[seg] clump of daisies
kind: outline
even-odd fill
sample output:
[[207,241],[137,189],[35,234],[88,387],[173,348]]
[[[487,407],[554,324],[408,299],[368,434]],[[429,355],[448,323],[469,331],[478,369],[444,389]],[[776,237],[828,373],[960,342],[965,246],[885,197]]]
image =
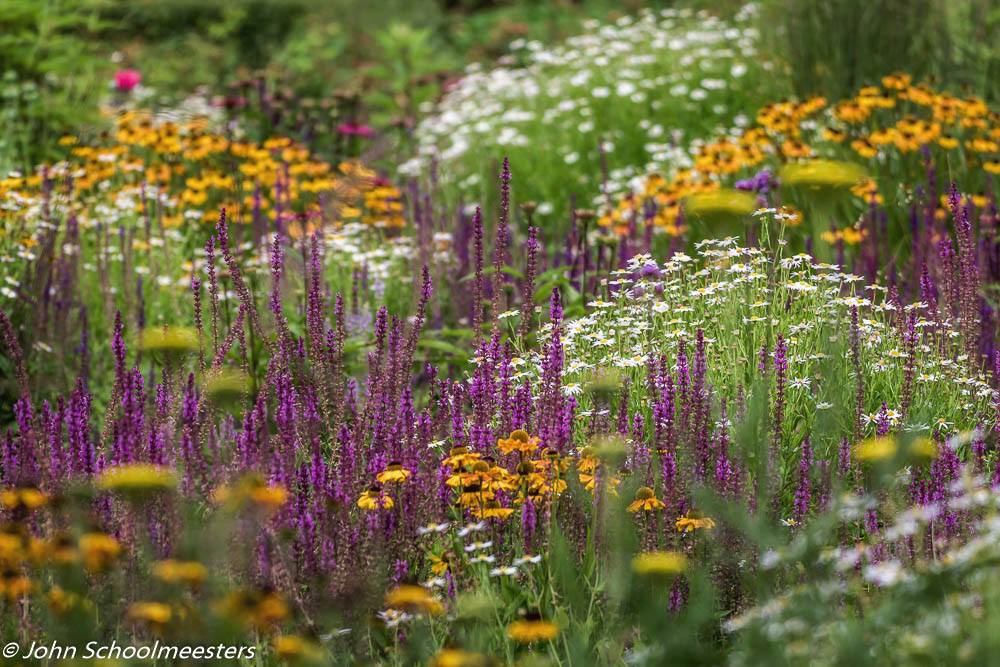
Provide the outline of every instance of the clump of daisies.
[[[985,371],[968,355],[960,324],[942,309],[919,301],[904,306],[892,291],[805,254],[785,256],[781,242],[743,248],[735,238],[699,241],[691,255],[679,251],[663,262],[648,254],[635,256],[605,282],[603,295],[589,302],[586,314],[562,324],[557,330],[564,357],[562,392],[577,398],[585,418],[602,406],[589,404],[585,387],[593,373],[615,369],[628,379],[631,405],[651,415],[657,394],[649,389],[655,375],[671,374],[678,387],[692,377],[699,353],[704,355],[704,373],[716,416],[740,414],[760,391],[771,408],[780,401],[779,427],[788,448],[795,448],[804,433],[823,420],[833,420],[840,429],[833,438],[873,436],[891,429],[940,436],[993,424],[997,395]],[[546,359],[544,353],[527,353],[514,380],[541,378]],[[555,329],[548,323],[541,329],[542,350],[548,350]]]
[[463,77],[436,105],[423,109],[429,115],[416,127],[417,155],[400,167],[403,174],[415,176],[435,170],[444,188],[468,201],[488,198],[493,189],[492,161],[508,155],[512,162],[533,164],[533,179],[518,184],[520,201],[534,201],[541,216],[564,210],[571,195],[606,197],[625,190],[632,179],[651,170],[682,168],[689,164],[689,144],[721,127],[747,125],[750,120],[739,110],[755,108],[758,84],[773,65],[759,57],[757,31],[750,25],[756,6],[748,4],[729,21],[687,9],[648,10],[607,23],[586,21],[583,32],[554,47],[533,41],[517,40],[499,66],[489,69],[473,63]]
[[[778,660],[790,664],[832,664],[854,661],[862,650],[870,664],[892,663],[910,665],[959,660],[972,665],[987,662],[993,642],[991,634],[1000,594],[995,571],[1000,533],[998,488],[966,469],[962,477],[953,481],[938,500],[881,515],[884,531],[880,540],[832,546],[833,536],[818,529],[808,530],[808,538],[828,545],[816,552],[806,550],[806,532],[779,548],[765,551],[761,562],[774,577],[808,571],[811,576],[790,587],[783,587],[722,624],[734,646],[729,665],[750,665]],[[830,509],[844,521],[830,524],[836,530],[865,514],[859,497],[849,495]],[[880,639],[861,648],[852,639],[877,633]]]

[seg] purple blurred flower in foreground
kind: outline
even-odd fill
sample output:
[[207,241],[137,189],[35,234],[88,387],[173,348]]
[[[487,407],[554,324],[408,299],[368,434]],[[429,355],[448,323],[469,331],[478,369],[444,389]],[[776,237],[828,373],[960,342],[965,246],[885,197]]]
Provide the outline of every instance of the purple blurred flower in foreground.
[[754,192],[761,194],[766,194],[778,186],[778,181],[773,175],[769,168],[765,168],[750,178],[739,180],[735,183],[735,188],[739,190]]

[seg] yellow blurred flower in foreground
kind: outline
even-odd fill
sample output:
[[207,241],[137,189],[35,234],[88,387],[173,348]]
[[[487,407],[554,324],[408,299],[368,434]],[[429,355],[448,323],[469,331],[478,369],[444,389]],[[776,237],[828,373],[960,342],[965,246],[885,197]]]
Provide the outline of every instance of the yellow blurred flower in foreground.
[[456,648],[446,648],[437,653],[429,663],[429,667],[488,667],[499,664],[497,661],[485,655]]
[[635,556],[632,561],[632,569],[637,575],[655,578],[671,577],[681,574],[687,569],[688,563],[686,556],[678,552],[659,551],[643,553]]
[[420,586],[408,584],[403,584],[389,591],[385,597],[385,604],[387,608],[395,609],[412,613],[421,613],[429,615],[440,615],[444,610],[442,603],[433,597],[428,590]]
[[527,644],[551,641],[557,637],[560,629],[556,623],[544,619],[536,612],[531,612],[522,619],[510,623],[507,628],[507,634],[510,639],[520,643]]
[[161,629],[173,618],[173,612],[170,606],[164,603],[143,601],[134,603],[128,608],[127,616],[132,620],[143,622],[155,630]]
[[898,452],[898,445],[895,439],[891,437],[879,437],[866,440],[856,445],[854,453],[856,459],[865,462],[877,462],[886,460],[892,458]]
[[78,546],[84,567],[90,572],[95,573],[103,571],[110,567],[117,559],[122,552],[122,548],[118,541],[106,534],[94,532],[82,535],[79,540]]
[[151,464],[139,463],[118,466],[106,469],[97,477],[97,487],[102,490],[123,493],[145,493],[174,490],[178,484],[178,480],[174,471],[165,467]]
[[48,502],[48,496],[44,493],[34,488],[13,488],[0,491],[0,506],[9,510],[15,510],[21,508],[28,510],[33,510],[43,506]]
[[207,569],[202,563],[195,561],[180,561],[172,559],[167,559],[153,564],[152,571],[153,576],[167,583],[182,583],[190,585],[196,585],[201,583],[207,578]]
[[322,648],[313,642],[297,635],[279,635],[273,639],[272,644],[276,656],[280,659],[292,662],[310,662],[319,660],[322,656]]

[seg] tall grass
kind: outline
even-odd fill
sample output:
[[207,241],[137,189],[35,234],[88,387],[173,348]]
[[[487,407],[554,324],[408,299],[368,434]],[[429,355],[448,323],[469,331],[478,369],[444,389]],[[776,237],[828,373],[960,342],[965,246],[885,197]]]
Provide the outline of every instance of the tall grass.
[[782,54],[794,87],[799,95],[821,94],[830,97],[843,97],[861,85],[876,82],[879,76],[889,71],[904,70],[918,77],[933,77],[954,88],[971,87],[992,101],[1000,92],[996,79],[1000,51],[990,40],[1000,19],[996,3],[979,0],[958,0],[954,2],[935,0],[834,0],[820,2],[808,0],[766,0],[762,3],[761,28],[769,37],[765,40]]

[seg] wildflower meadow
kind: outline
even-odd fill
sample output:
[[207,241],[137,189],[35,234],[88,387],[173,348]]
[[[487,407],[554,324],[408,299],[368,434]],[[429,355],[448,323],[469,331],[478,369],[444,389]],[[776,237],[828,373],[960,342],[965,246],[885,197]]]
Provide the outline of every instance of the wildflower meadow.
[[[982,0],[921,1],[934,26],[914,25],[908,3],[632,1],[510,2],[243,0],[227,3],[0,0],[0,665],[377,665],[382,666],[997,665],[1000,612],[1000,106],[997,8]],[[879,33],[906,24],[916,49]]]

